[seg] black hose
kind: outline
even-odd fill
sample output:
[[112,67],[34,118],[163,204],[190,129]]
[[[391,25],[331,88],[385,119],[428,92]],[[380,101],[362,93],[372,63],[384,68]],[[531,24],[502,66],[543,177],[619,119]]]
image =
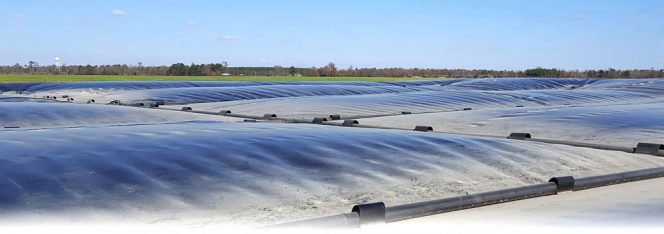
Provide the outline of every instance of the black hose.
[[448,198],[436,200],[395,206],[386,208],[386,222],[392,222],[432,215],[453,211],[502,203],[531,198],[557,194],[557,185],[552,182],[548,183],[528,186],[464,196]]
[[[316,227],[329,227],[337,224],[336,228],[372,223],[386,223],[427,216],[448,212],[526,199],[552,195],[568,191],[575,191],[629,182],[664,177],[664,167],[648,169],[575,179],[571,176],[553,177],[546,183],[521,187],[469,195],[387,207],[381,202],[354,206],[351,213],[289,223],[275,226]],[[354,212],[358,216],[351,216]]]
[[664,177],[664,167],[658,167],[660,168],[655,168],[633,171],[598,176],[588,177],[577,179],[575,180],[573,190],[576,191],[605,186],[624,183],[643,180]]

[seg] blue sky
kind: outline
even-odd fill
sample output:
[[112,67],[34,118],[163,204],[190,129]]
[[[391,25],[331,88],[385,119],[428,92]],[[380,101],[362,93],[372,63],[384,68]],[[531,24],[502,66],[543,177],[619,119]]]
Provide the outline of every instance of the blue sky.
[[140,61],[147,65],[169,65],[173,63],[208,63],[226,61],[232,66],[271,66],[275,65],[304,67],[319,66],[334,62],[340,67],[386,67],[524,69],[536,66],[569,69],[634,68],[664,68],[664,2],[657,0],[506,0],[502,1],[368,0],[234,0],[118,0],[114,1],[68,0],[0,0],[0,64],[7,65],[35,60],[43,65],[52,63],[53,57],[60,56],[65,64],[135,64]]

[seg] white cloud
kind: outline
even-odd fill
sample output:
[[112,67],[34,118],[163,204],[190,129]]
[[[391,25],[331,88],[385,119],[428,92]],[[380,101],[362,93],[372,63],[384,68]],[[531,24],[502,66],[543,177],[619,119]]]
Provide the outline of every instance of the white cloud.
[[117,10],[113,10],[111,13],[115,16],[122,16],[126,15],[126,12],[123,10],[119,10],[119,9]]
[[196,26],[201,24],[199,22],[194,20],[189,20],[191,21],[187,21],[186,24],[186,25],[191,26]]
[[237,37],[228,35],[224,36],[219,39],[222,41],[233,41],[237,40]]

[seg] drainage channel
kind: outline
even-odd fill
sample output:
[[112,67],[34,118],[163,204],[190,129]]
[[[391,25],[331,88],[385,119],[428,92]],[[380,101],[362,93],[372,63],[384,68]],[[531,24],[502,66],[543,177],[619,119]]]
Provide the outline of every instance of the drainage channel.
[[571,192],[624,183],[664,177],[664,167],[648,169],[575,179],[573,176],[553,177],[546,183],[520,187],[475,194],[407,204],[386,207],[383,202],[356,205],[352,208],[350,213],[341,214],[305,220],[274,225],[269,228],[358,228],[370,224],[377,224],[394,222],[461,210],[521,200],[554,195],[564,192]]

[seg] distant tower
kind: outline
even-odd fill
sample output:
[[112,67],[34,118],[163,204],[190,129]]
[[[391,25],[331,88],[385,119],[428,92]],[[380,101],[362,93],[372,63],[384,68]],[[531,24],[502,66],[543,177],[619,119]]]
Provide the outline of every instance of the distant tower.
[[59,69],[61,66],[61,61],[59,56],[56,56],[54,59],[54,65],[57,66],[55,67]]

